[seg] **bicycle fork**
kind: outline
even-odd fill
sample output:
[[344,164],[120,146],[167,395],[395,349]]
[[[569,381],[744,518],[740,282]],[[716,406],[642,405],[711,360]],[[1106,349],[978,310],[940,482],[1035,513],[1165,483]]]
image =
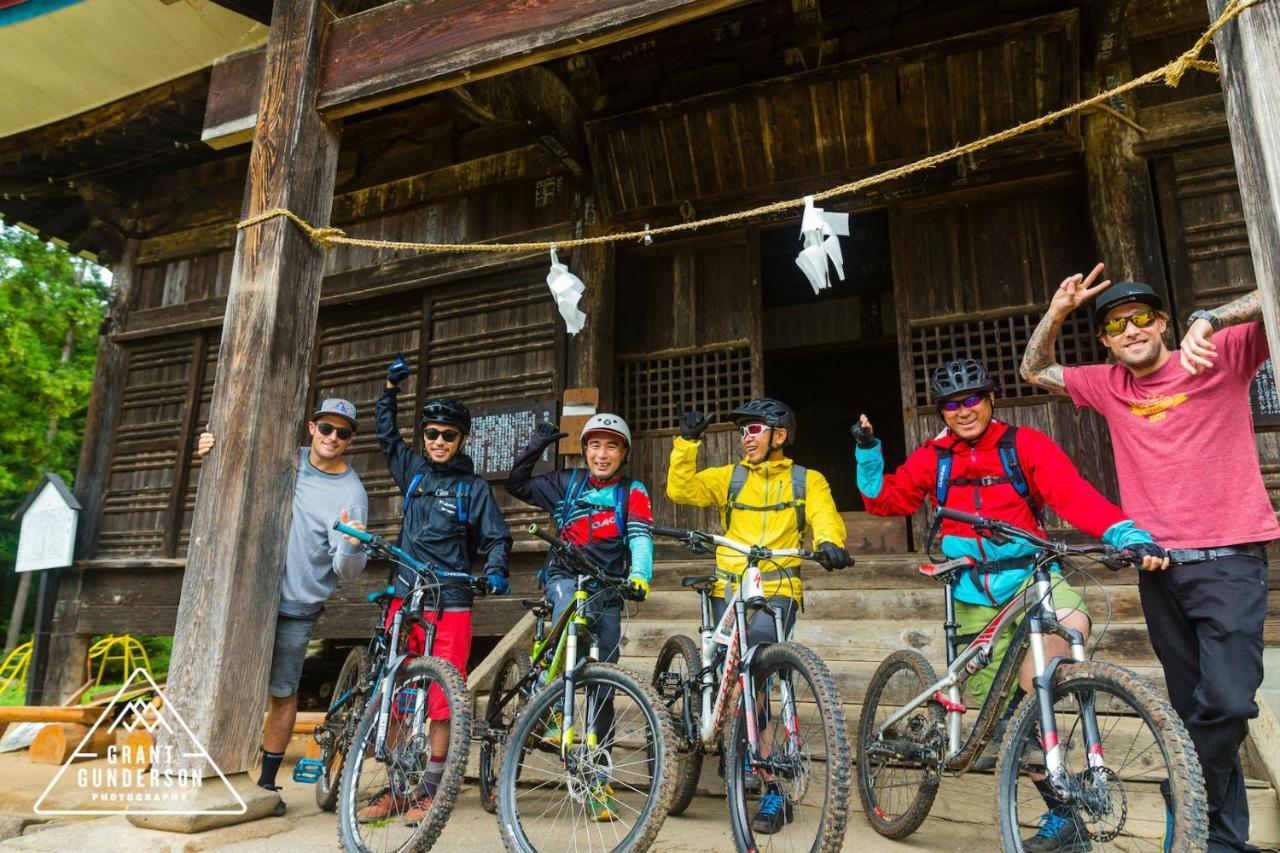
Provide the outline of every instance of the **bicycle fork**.
[[[589,596],[586,587],[587,578],[579,575],[575,598],[575,613],[568,625],[565,649],[564,688],[562,704],[561,749],[562,760],[567,763],[574,744],[575,732],[574,695],[578,665],[578,632],[580,627],[589,627],[588,619],[584,616]],[[588,720],[586,745],[593,750],[599,746],[599,735],[596,729],[595,698],[594,694],[588,696],[586,711]],[[594,633],[588,633],[591,638],[590,659],[599,660],[600,652]]]

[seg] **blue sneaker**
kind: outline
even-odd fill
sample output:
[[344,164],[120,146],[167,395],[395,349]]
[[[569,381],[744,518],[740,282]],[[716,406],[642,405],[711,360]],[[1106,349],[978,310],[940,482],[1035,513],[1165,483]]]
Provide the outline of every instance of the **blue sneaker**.
[[776,785],[770,785],[761,799],[756,813],[752,820],[751,827],[754,832],[764,834],[773,834],[779,831],[792,820],[792,806]]
[[1088,835],[1084,828],[1075,817],[1065,818],[1053,812],[1046,812],[1042,817],[1042,824],[1037,834],[1023,843],[1023,850],[1027,853],[1078,853],[1091,850],[1091,843]]

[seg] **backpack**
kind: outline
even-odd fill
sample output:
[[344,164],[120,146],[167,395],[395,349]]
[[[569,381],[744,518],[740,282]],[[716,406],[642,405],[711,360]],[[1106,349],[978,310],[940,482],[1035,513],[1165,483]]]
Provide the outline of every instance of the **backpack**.
[[[468,522],[470,498],[472,486],[470,479],[457,481],[457,491],[451,494],[437,490],[436,497],[454,497],[457,512],[456,519],[459,523],[464,525]],[[420,493],[419,487],[425,475],[422,471],[412,477],[408,485],[402,505],[402,517],[406,516],[407,511],[414,496]]]
[[[569,523],[572,510],[578,504],[590,478],[586,468],[574,468],[571,473],[569,482],[557,518],[558,527],[562,529]],[[630,489],[631,480],[621,476],[614,488],[614,502],[615,524],[620,537],[625,537],[626,532],[628,503],[627,499]]]
[[730,480],[724,512],[724,525],[727,532],[730,526],[733,510],[739,509],[763,512],[767,511],[794,508],[796,514],[797,528],[800,538],[803,539],[807,524],[805,509],[807,469],[793,463],[791,470],[791,477],[793,492],[793,500],[760,507],[738,503],[737,498],[747,481],[751,470],[739,462],[735,467]]
[[[1017,427],[1010,425],[998,441],[997,449],[1004,472],[1003,477],[963,478],[952,478],[953,450],[949,448],[935,448],[938,462],[935,483],[936,507],[944,507],[952,485],[983,487],[1008,483],[1027,504],[1037,524],[1043,528],[1044,524],[1041,510],[1031,493],[1030,487],[1017,456],[1016,447]],[[931,551],[940,526],[941,518],[935,511],[927,541],[926,552]]]

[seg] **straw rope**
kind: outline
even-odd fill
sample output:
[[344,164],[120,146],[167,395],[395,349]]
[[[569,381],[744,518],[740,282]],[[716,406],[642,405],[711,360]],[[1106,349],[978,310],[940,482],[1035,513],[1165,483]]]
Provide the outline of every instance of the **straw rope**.
[[[1104,107],[1110,99],[1146,85],[1161,82],[1170,87],[1177,87],[1188,70],[1219,74],[1219,64],[1199,57],[1214,35],[1241,12],[1262,0],[1229,0],[1222,13],[1187,51],[1165,65],[1071,105],[1010,128],[903,165],[833,187],[813,194],[815,201],[851,194],[962,158],[1020,135],[1046,127],[1074,114]],[[326,250],[339,245],[428,253],[482,253],[527,252],[631,241],[758,219],[774,214],[804,208],[805,200],[801,198],[784,200],[735,212],[639,231],[619,232],[552,242],[490,243],[432,243],[375,240],[350,237],[339,227],[314,227],[287,208],[273,208],[238,222],[237,229],[244,229],[278,217],[285,217]]]

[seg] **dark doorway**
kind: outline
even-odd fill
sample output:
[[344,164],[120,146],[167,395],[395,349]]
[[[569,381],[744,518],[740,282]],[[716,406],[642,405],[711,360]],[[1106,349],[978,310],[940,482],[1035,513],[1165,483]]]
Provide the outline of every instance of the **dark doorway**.
[[[890,524],[892,535],[884,537],[885,522],[857,515],[865,509],[856,485],[851,425],[866,412],[883,444],[887,465],[898,465],[905,455],[898,349],[894,316],[887,212],[874,211],[850,216],[850,236],[841,238],[846,278],[841,282],[832,270],[832,286],[817,294],[794,262],[799,248],[798,223],[762,232],[761,242],[765,393],[788,402],[797,413],[798,437],[790,455],[800,464],[822,472],[831,485],[835,502],[850,528],[850,547],[872,540],[894,550],[906,546],[906,522]],[[881,532],[857,530],[863,522]]]

